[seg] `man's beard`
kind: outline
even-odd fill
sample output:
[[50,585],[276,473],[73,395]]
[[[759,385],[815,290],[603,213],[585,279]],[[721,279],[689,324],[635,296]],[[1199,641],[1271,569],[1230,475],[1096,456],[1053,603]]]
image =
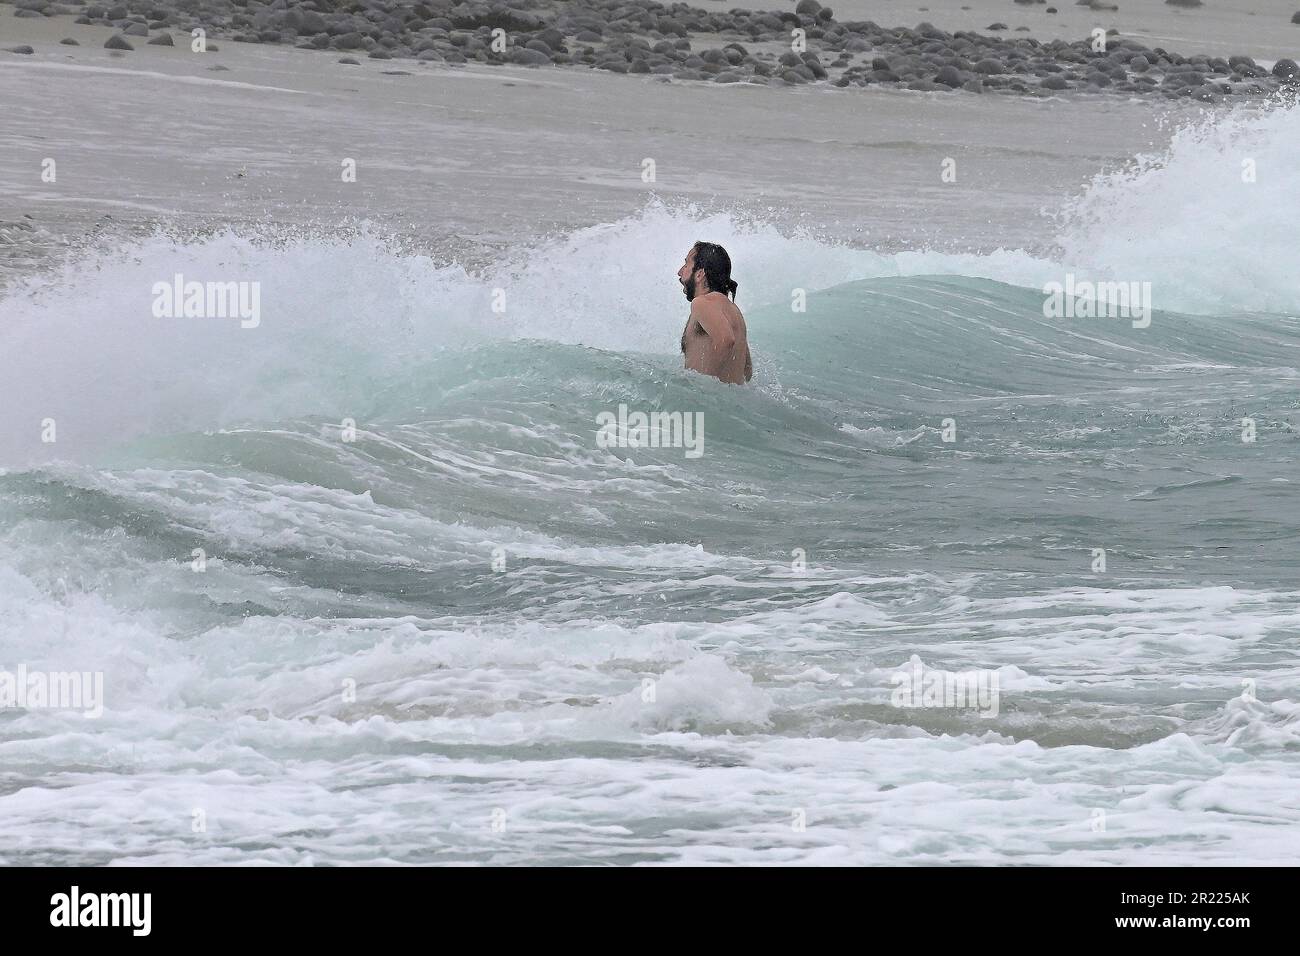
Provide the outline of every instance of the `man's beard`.
[[688,301],[692,301],[695,296],[696,288],[696,284],[693,276],[683,283],[683,291]]

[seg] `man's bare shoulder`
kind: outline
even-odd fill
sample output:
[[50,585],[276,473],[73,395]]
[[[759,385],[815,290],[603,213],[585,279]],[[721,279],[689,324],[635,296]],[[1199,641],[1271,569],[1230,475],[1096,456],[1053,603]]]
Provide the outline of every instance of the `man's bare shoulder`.
[[712,292],[703,296],[699,296],[691,301],[691,317],[697,317],[701,315],[716,316],[725,318],[742,317],[740,311],[728,297],[721,293]]

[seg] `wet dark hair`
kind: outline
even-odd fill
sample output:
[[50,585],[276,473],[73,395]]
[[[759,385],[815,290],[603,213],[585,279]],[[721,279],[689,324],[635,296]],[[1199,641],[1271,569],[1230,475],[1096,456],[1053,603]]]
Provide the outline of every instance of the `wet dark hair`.
[[717,291],[729,296],[734,300],[739,285],[730,278],[731,268],[731,260],[725,249],[717,244],[697,240],[693,248],[694,256],[694,269],[703,269],[710,291]]

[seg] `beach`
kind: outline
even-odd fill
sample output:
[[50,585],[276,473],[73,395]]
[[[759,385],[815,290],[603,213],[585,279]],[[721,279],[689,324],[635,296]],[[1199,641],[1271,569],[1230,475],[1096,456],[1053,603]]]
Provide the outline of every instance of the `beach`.
[[[282,223],[379,216],[389,230],[435,242],[450,229],[464,242],[494,245],[628,216],[652,196],[749,208],[784,226],[800,225],[832,238],[888,249],[934,247],[959,251],[1030,247],[1037,214],[1058,204],[1062,189],[1163,143],[1179,118],[1206,105],[1185,94],[1157,113],[1116,92],[1036,97],[912,96],[901,84],[883,84],[868,98],[858,88],[805,90],[772,78],[758,89],[749,83],[722,85],[586,69],[359,59],[277,45],[239,43],[196,55],[179,32],[180,46],[140,45],[130,53],[102,48],[120,30],[61,17],[2,18],[5,44],[41,50],[0,60],[15,109],[3,174],[6,221],[33,215],[37,227],[85,232],[89,209],[129,225],[178,218],[219,222],[250,214]],[[74,195],[31,181],[45,143],[67,151],[66,170],[75,170]],[[934,18],[955,30],[995,15],[988,4]],[[1169,31],[1197,13],[1167,8],[1141,14]],[[364,173],[346,184],[333,168],[355,158]],[[87,83],[106,83],[103,98],[78,107]],[[1059,37],[1060,19],[1033,28],[1043,41]],[[940,179],[941,164],[950,158],[961,170],[950,182]],[[1190,50],[1213,52],[1196,31],[1187,29]],[[731,143],[725,164],[716,161],[716,135]],[[67,123],[47,123],[50,96]],[[496,157],[490,169],[475,163],[484,150]],[[1017,12],[1041,14],[1041,8],[1006,4]],[[643,163],[661,156],[648,182]],[[36,212],[22,199],[48,200]],[[282,129],[289,148],[275,143]]]
[[[1300,122],[1290,67],[1300,39],[1286,4],[1118,2],[1119,10],[989,0],[939,7],[853,1],[822,16],[751,6],[414,5],[248,4],[47,5],[0,5],[0,801],[7,865],[1255,865],[1294,860],[1300,714],[1295,475],[1300,284],[1292,267]],[[684,370],[678,342],[690,307],[674,274],[697,239],[728,248],[754,355],[754,382],[735,388]],[[218,315],[186,306],[193,284],[238,290]],[[59,674],[87,675],[75,708],[39,696]],[[665,415],[666,435],[628,434],[634,415]],[[375,34],[343,29],[369,11]]]

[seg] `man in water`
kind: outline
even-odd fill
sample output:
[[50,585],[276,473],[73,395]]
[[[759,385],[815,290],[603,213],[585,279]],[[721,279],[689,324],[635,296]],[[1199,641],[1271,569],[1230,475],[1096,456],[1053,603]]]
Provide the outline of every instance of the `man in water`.
[[730,384],[742,384],[752,378],[752,364],[743,315],[733,302],[738,284],[730,278],[731,262],[727,252],[720,245],[696,241],[678,274],[684,293],[691,304],[691,312],[680,342],[686,368],[712,376]]

